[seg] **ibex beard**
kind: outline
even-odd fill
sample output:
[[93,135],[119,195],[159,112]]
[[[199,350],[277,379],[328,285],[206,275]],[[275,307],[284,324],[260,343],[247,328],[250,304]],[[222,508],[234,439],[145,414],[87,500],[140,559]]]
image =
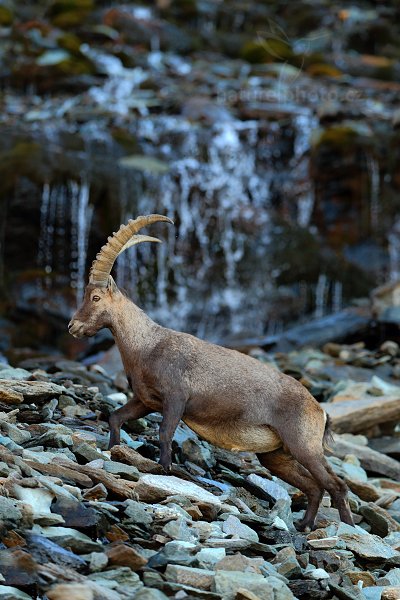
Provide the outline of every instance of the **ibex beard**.
[[328,491],[344,523],[353,524],[352,516],[348,505],[346,485],[332,470],[324,455],[324,445],[330,433],[329,421],[325,412],[304,386],[294,379],[244,354],[206,342],[188,334],[174,331],[156,324],[137,306],[119,291],[110,273],[117,256],[129,247],[142,242],[158,242],[158,239],[136,233],[141,229],[157,221],[172,222],[169,218],[159,215],[147,215],[130,221],[110,237],[93,262],[83,302],[69,324],[69,332],[76,337],[92,336],[102,328],[110,328],[118,346],[133,397],[110,416],[110,448],[120,443],[120,426],[129,419],[137,419],[155,411],[162,413],[159,436],[160,440],[160,463],[167,472],[171,466],[171,442],[180,418],[205,440],[228,450],[255,452],[262,464],[273,474],[304,492],[308,501],[306,512],[298,527],[303,530],[312,528],[324,490]]

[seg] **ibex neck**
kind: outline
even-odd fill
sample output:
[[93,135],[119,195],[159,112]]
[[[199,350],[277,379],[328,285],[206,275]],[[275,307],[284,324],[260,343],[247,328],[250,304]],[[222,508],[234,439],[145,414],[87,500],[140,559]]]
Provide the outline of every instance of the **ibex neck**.
[[112,332],[123,359],[126,354],[132,355],[132,352],[142,352],[150,351],[158,341],[159,337],[159,332],[162,328],[153,321],[137,306],[127,298],[122,297],[118,308],[112,318],[112,324],[110,328]]

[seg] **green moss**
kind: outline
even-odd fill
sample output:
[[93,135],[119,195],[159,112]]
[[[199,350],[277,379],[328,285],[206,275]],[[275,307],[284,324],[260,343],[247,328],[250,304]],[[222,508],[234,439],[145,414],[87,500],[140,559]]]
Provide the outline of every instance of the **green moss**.
[[314,63],[307,67],[306,72],[311,75],[316,77],[323,76],[334,77],[338,77],[342,75],[342,72],[334,66],[326,63]]
[[358,137],[358,132],[348,126],[342,125],[334,125],[336,126],[329,127],[323,130],[319,135],[317,139],[314,143],[315,147],[326,145],[337,148],[350,146],[354,144]]
[[387,81],[396,81],[397,79],[397,74],[393,63],[389,65],[380,67],[374,70],[373,75],[374,78]]
[[7,27],[11,25],[13,21],[13,14],[11,10],[7,7],[3,5],[0,5],[0,26],[5,27]]
[[253,64],[261,63],[282,62],[296,62],[298,60],[291,47],[286,41],[273,38],[268,40],[267,38],[254,41],[250,41],[245,43],[240,53],[242,58]]
[[93,65],[90,61],[83,57],[72,57],[60,62],[55,68],[60,74],[67,75],[73,75],[94,74],[96,71]]
[[128,131],[124,128],[114,127],[111,132],[113,139],[126,150],[130,153],[136,152],[138,148],[137,145],[137,140],[135,136],[134,136]]
[[82,43],[78,36],[74,34],[70,33],[65,33],[58,38],[57,42],[59,47],[69,51],[70,53],[75,54],[80,54],[80,48]]
[[63,28],[78,26],[81,24],[94,8],[94,0],[55,0],[48,9],[47,14],[53,24],[58,27]]
[[0,195],[7,193],[12,189],[18,177],[25,176],[34,181],[41,184],[44,180],[44,163],[42,150],[40,146],[33,142],[21,142],[16,143],[12,150],[4,152],[0,154]]

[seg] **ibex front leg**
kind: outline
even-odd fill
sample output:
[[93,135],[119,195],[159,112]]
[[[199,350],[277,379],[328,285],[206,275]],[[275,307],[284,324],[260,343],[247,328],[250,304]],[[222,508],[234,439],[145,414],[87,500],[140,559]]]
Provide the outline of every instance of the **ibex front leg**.
[[160,463],[166,472],[170,471],[171,467],[172,459],[171,455],[172,451],[172,439],[176,429],[182,416],[183,416],[185,404],[182,399],[172,398],[163,403],[163,419],[160,426],[159,436],[160,442]]
[[136,399],[130,400],[123,406],[110,415],[109,419],[110,431],[109,449],[116,445],[120,445],[120,433],[121,425],[130,419],[134,420],[145,416],[151,412],[146,406]]

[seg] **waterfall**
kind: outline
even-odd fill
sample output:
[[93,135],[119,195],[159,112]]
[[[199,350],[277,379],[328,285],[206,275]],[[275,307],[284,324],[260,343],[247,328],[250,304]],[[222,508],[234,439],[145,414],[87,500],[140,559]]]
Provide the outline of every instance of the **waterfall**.
[[92,219],[93,207],[89,205],[89,184],[83,180],[80,185],[72,180],[68,185],[71,198],[71,222],[73,226],[71,230],[72,240],[71,258],[73,259],[71,266],[71,287],[76,289],[76,299],[78,304],[82,299],[86,283],[85,278],[87,249],[91,220]]
[[318,280],[316,287],[315,296],[315,318],[319,318],[323,317],[326,313],[327,307],[327,302],[329,290],[329,282],[326,274],[320,274]]
[[343,286],[342,282],[338,281],[335,281],[333,285],[332,300],[332,312],[335,313],[340,311],[343,307]]
[[[137,214],[161,212],[176,221],[176,228],[166,227],[160,236],[167,239],[166,245],[154,247],[144,244],[120,257],[117,269],[118,284],[134,296],[138,295],[137,283],[146,279],[149,271],[156,273],[156,280],[139,299],[147,312],[160,321],[178,328],[188,328],[198,334],[213,336],[219,315],[224,315],[224,327],[230,331],[239,331],[251,321],[252,328],[262,330],[263,322],[255,312],[256,305],[264,299],[269,275],[264,261],[264,272],[260,273],[257,285],[252,280],[251,288],[244,286],[240,273],[243,257],[252,241],[247,231],[248,226],[255,227],[260,246],[256,254],[266,254],[269,240],[269,175],[260,172],[257,163],[256,126],[254,122],[235,121],[215,125],[204,137],[204,130],[195,128],[173,117],[147,120],[140,125],[146,128],[146,136],[154,145],[162,146],[170,158],[169,171],[160,176],[145,170],[141,174],[123,166],[120,175],[121,222]],[[170,132],[177,136],[181,145],[179,156],[163,145],[163,140]],[[191,260],[186,258],[190,249]]]
[[305,112],[299,114],[295,117],[294,122],[296,133],[294,147],[294,155],[291,162],[294,166],[297,184],[297,222],[302,227],[307,227],[310,223],[311,218],[314,205],[314,194],[313,183],[309,175],[309,154],[311,133],[318,125],[318,119],[309,109]]
[[380,208],[379,198],[380,186],[380,181],[379,164],[376,158],[372,154],[368,154],[367,158],[367,162],[370,181],[370,221],[372,230],[374,230],[378,227]]
[[389,267],[389,277],[390,281],[398,281],[400,278],[400,220],[397,220],[388,236]]
[[43,185],[40,213],[40,232],[37,261],[39,267],[43,269],[45,275],[40,281],[40,286],[43,293],[62,285],[69,284],[75,291],[77,303],[82,299],[83,292],[85,285],[85,276],[87,247],[93,208],[89,204],[89,184],[83,179],[80,184],[72,180],[62,184],[55,184],[51,186],[47,183]]

